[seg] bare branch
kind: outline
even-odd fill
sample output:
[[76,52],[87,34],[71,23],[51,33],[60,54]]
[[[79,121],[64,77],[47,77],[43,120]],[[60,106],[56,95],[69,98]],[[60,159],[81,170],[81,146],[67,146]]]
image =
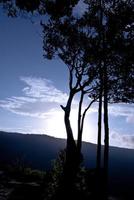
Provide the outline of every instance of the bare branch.
[[84,111],[82,116],[81,129],[81,133],[83,130],[85,117],[87,112],[91,106],[91,105],[98,99],[96,98],[92,100]]
[[66,109],[67,108],[62,105],[59,106],[65,111]]
[[82,118],[81,114],[82,110],[82,106],[84,97],[84,93],[85,94],[83,90],[81,90],[81,94],[79,103],[78,114],[78,131],[77,146],[79,152],[81,150],[82,140],[82,133],[81,128]]
[[69,72],[69,87],[71,91],[73,87],[73,69],[70,69]]
[[79,137],[81,128],[81,116],[82,106],[84,95],[84,93],[82,89],[79,103],[78,114],[78,139],[79,141]]

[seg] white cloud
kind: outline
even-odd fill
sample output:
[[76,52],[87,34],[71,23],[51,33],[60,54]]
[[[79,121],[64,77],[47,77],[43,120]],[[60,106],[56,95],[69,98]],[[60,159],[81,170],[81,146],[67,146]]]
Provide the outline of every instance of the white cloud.
[[22,81],[27,84],[27,87],[24,88],[23,91],[25,95],[29,97],[36,98],[41,101],[44,102],[52,102],[61,103],[65,103],[67,99],[67,94],[62,92],[63,91],[58,90],[53,84],[53,82],[49,80],[44,78],[26,77],[21,77],[21,81]]
[[44,133],[44,129],[35,128],[37,129],[35,129],[31,127],[24,127],[26,126],[20,127],[4,127],[0,126],[0,131],[12,132],[16,133],[15,132],[19,133],[30,134],[43,134]]
[[0,107],[16,114],[28,116],[41,118],[45,118],[47,117],[49,112],[52,108],[59,107],[60,104],[65,104],[67,100],[67,94],[62,92],[53,85],[52,81],[48,80],[44,78],[26,77],[21,77],[20,80],[24,82],[26,85],[22,90],[23,96],[13,96],[4,100],[0,100]]
[[[115,117],[121,117],[121,116],[126,118],[126,122],[130,123],[134,123],[134,104],[130,104],[120,103],[116,104],[118,103],[114,104],[109,104],[108,110],[109,114]],[[94,103],[90,109],[88,110],[93,113],[93,112],[97,113],[98,111],[98,103]]]
[[113,115],[113,116],[117,117],[121,116],[126,118],[126,122],[129,123],[130,123],[134,124],[134,104],[128,104],[120,103],[118,104],[113,104],[109,106],[109,114]]
[[129,123],[130,123],[134,124],[134,114],[131,114],[131,115],[127,117],[126,121]]
[[117,131],[112,131],[110,135],[110,143],[112,146],[116,146],[126,148],[134,149],[134,134],[122,134]]
[[125,117],[132,115],[134,115],[134,105],[132,104],[118,103],[120,104],[114,104],[110,105],[109,103],[109,113],[115,116],[127,116]]

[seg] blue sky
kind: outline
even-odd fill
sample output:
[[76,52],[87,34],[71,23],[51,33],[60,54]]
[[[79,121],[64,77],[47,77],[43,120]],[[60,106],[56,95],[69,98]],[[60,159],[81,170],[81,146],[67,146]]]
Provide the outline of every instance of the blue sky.
[[[63,112],[60,107],[61,104],[65,105],[68,95],[68,74],[67,67],[58,59],[50,61],[43,59],[42,43],[42,39],[40,34],[40,30],[38,22],[33,24],[30,20],[22,19],[14,19],[8,18],[2,14],[0,14],[0,130],[21,132],[24,133],[35,133],[52,135],[52,136],[65,138],[66,136],[63,118]],[[134,148],[134,105],[121,104],[115,105],[113,104],[109,106],[110,130],[110,143],[111,145],[129,148]],[[86,118],[83,139],[84,140],[92,142],[96,142],[97,124],[97,104],[94,104],[89,111]],[[77,113],[76,115],[78,99],[73,102],[71,117],[73,129],[76,133]]]

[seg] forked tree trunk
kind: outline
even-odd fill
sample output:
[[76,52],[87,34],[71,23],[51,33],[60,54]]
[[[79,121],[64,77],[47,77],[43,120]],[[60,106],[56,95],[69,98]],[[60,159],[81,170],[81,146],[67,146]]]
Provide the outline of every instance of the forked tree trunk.
[[66,107],[61,106],[64,111],[64,121],[66,129],[67,136],[66,153],[66,160],[64,165],[63,174],[63,178],[61,181],[60,188],[59,192],[57,196],[57,199],[64,199],[64,197],[69,198],[71,198],[71,193],[73,192],[74,188],[75,187],[73,187],[76,175],[77,161],[77,149],[76,144],[74,139],[72,130],[69,117],[70,119],[71,106],[74,95],[73,91],[72,93],[71,91],[69,97]]
[[74,141],[73,133],[70,122],[70,117],[71,107],[74,95],[75,95],[75,93],[71,91],[69,95],[68,102],[67,100],[67,105],[65,107],[61,106],[61,107],[64,111],[64,120],[67,136],[67,143],[66,148],[68,152],[69,150],[69,152],[76,148],[75,139]]

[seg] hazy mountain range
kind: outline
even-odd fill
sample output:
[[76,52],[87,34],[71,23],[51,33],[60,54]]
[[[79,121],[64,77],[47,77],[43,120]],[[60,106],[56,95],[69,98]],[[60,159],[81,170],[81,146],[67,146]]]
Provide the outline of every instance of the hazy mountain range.
[[[44,170],[52,168],[52,162],[56,157],[59,151],[65,148],[66,144],[66,140],[54,138],[46,135],[25,134],[13,133],[9,133],[0,131],[0,164],[5,163],[12,163],[18,161],[23,162],[26,166],[30,166],[30,167]],[[110,185],[112,185],[112,190],[125,196],[129,196],[134,197],[133,191],[134,181],[134,150],[120,148],[114,147],[110,147],[109,171],[110,177],[109,175]],[[96,145],[94,144],[84,142],[83,145],[84,165],[88,168],[94,168],[96,159]]]

